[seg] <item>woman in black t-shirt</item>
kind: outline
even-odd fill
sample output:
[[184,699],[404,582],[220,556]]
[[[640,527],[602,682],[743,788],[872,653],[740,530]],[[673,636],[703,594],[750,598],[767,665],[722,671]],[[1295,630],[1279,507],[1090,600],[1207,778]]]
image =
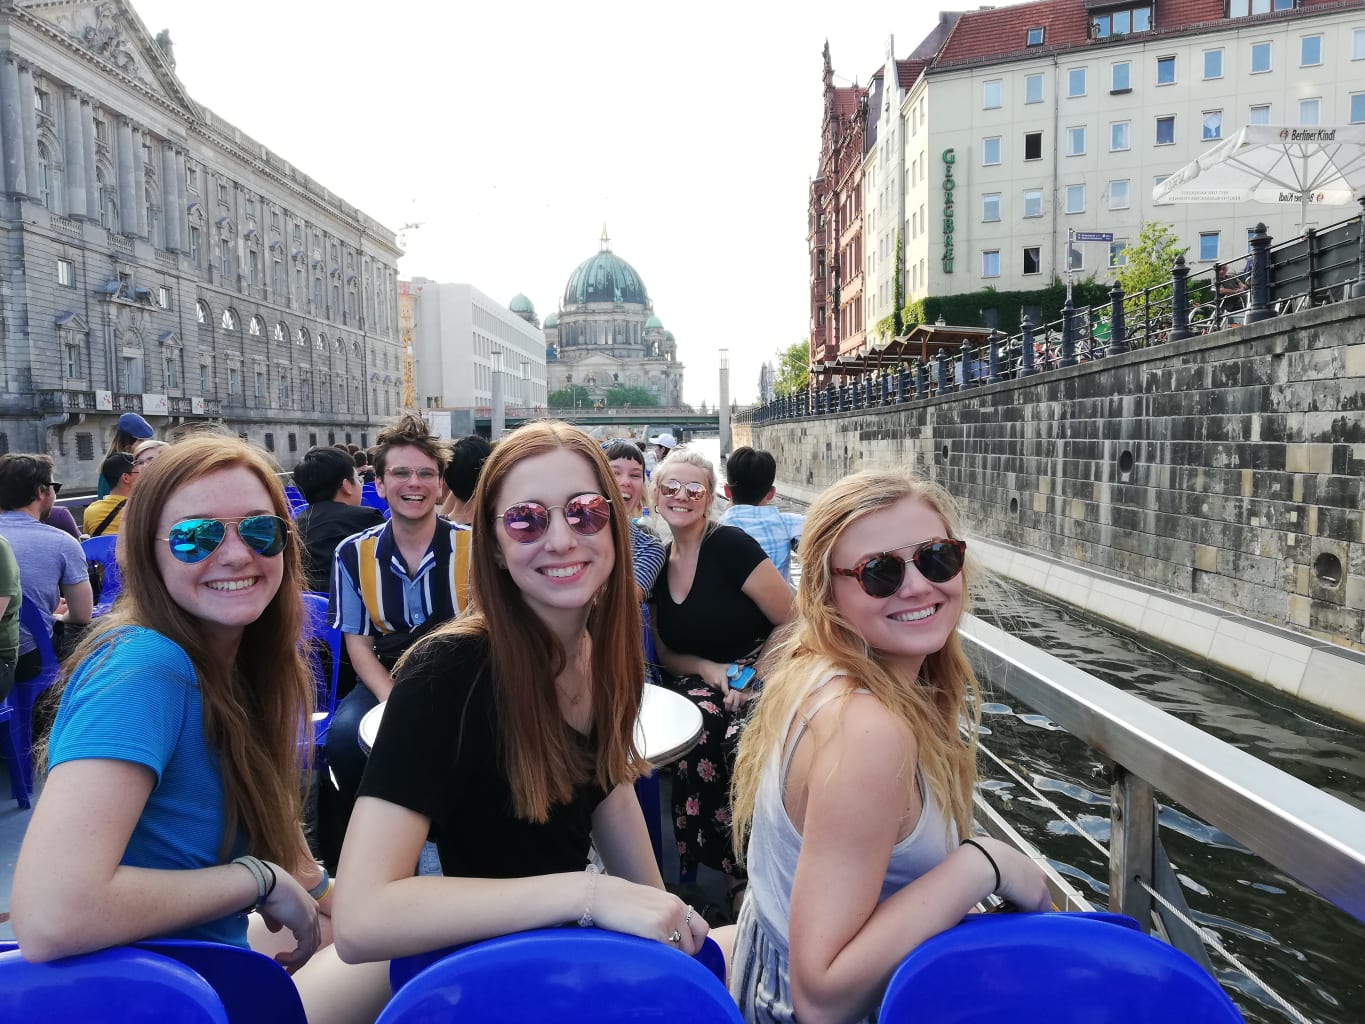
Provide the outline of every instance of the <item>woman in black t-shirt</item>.
[[[595,441],[563,423],[540,422],[521,427],[498,445],[484,467],[472,502],[471,613],[443,626],[413,647],[399,666],[342,851],[334,913],[338,952],[349,961],[384,960],[532,928],[576,922],[657,939],[694,953],[708,932],[705,920],[664,890],[632,782],[647,766],[634,744],[634,725],[640,704],[643,655],[637,593],[631,568],[628,522],[610,467]],[[444,878],[412,875],[428,833],[438,845]],[[594,843],[610,874],[600,876],[587,863]]]
[[747,702],[757,696],[758,684],[732,690],[727,669],[737,662],[748,666],[757,661],[775,628],[793,617],[792,591],[759,544],[742,530],[709,521],[716,483],[712,464],[697,452],[677,449],[656,467],[652,480],[657,510],[673,532],[666,566],[655,584],[652,599],[657,651],[666,683],[692,701],[703,714],[703,733],[697,745],[674,765],[673,822],[682,869],[687,872],[701,862],[726,874],[735,916],[744,891],[746,878],[731,841],[729,784]]

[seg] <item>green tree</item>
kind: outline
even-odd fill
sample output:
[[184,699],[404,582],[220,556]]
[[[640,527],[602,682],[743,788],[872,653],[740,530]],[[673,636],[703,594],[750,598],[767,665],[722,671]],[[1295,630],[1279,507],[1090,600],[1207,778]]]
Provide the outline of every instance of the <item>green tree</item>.
[[903,281],[904,271],[904,253],[901,233],[898,228],[896,239],[895,261],[894,266],[893,337],[898,337],[904,333],[904,322],[903,317],[904,295]]
[[572,385],[566,388],[550,393],[547,400],[550,408],[555,409],[571,409],[576,407],[591,408],[592,400],[586,387],[578,385]]
[[1117,276],[1118,282],[1123,288],[1126,295],[1169,283],[1176,258],[1188,254],[1188,247],[1181,247],[1177,236],[1168,224],[1157,221],[1148,221],[1143,224],[1136,242],[1122,251],[1123,265]]
[[607,391],[606,400],[608,407],[620,408],[628,404],[634,408],[655,407],[660,405],[659,399],[645,388],[621,386],[615,386]]
[[795,343],[780,353],[777,371],[774,383],[774,394],[779,397],[789,396],[806,390],[809,378],[810,347],[807,339]]

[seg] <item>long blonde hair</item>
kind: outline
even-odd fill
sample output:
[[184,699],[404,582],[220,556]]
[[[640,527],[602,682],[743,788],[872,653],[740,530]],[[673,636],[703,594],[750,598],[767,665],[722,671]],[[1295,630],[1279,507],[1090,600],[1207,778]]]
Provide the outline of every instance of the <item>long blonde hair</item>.
[[117,555],[123,587],[111,611],[96,620],[66,663],[59,685],[64,686],[73,671],[121,628],[139,626],[153,630],[183,648],[193,664],[200,684],[205,739],[220,758],[225,819],[221,853],[229,851],[238,827],[245,833],[252,853],[291,869],[299,868],[304,851],[300,839],[306,744],[316,694],[313,676],[300,652],[303,576],[297,538],[292,531],[283,553],[283,577],[278,590],[259,618],[244,628],[235,663],[225,664],[207,647],[199,621],[174,601],[166,587],[157,563],[158,529],[163,508],[179,489],[209,474],[240,468],[256,476],[270,497],[272,512],[289,522],[289,509],[274,467],[264,452],[230,435],[203,432],[170,447],[141,472],[134,496],[128,501],[118,536]]
[[[980,714],[977,682],[955,629],[941,650],[925,657],[917,679],[907,679],[873,649],[835,607],[831,553],[845,529],[862,518],[907,498],[923,502],[942,518],[951,536],[961,537],[961,516],[952,497],[938,485],[902,472],[865,471],[847,476],[824,492],[808,511],[801,543],[802,574],[797,597],[797,620],[775,651],[763,694],[741,740],[732,782],[733,828],[736,850],[743,850],[762,775],[774,752],[782,748],[791,717],[818,674],[832,665],[859,683],[912,732],[917,742],[919,766],[933,795],[955,824],[959,835],[970,835],[972,793],[976,782],[976,737]],[[969,591],[974,569],[970,557],[964,570],[964,593]],[[965,741],[961,735],[960,722],[964,716],[972,723]]]
[[[471,508],[472,540],[469,614],[441,626],[404,655],[415,662],[434,653],[439,636],[486,636],[489,646],[503,756],[517,816],[527,821],[546,822],[552,803],[569,803],[575,786],[592,778],[607,791],[652,770],[635,744],[634,728],[642,697],[641,683],[644,671],[643,630],[631,560],[629,522],[610,465],[597,442],[576,428],[558,421],[536,421],[520,427],[498,443],[480,473]],[[520,461],[561,449],[582,457],[594,472],[598,491],[612,499],[610,528],[615,558],[614,569],[596,599],[586,621],[592,652],[589,674],[592,688],[593,729],[597,742],[597,763],[589,765],[572,737],[560,711],[553,680],[566,667],[570,654],[529,606],[510,574],[499,565],[495,501],[508,474]]]

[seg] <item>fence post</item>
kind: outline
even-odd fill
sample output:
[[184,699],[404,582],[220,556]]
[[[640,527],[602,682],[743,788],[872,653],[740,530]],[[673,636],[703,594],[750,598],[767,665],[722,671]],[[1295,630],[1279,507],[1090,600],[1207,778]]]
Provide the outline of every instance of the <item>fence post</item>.
[[1251,324],[1270,318],[1273,314],[1270,304],[1269,260],[1268,255],[1272,240],[1264,223],[1258,223],[1249,242],[1251,253],[1251,304],[1247,312],[1245,322]]
[[1156,888],[1156,816],[1155,797],[1151,784],[1125,770],[1122,766],[1114,765],[1111,794],[1110,871],[1109,907],[1111,911],[1128,915],[1138,920],[1140,930],[1151,931],[1152,899],[1138,883],[1139,878]]
[[1312,306],[1314,297],[1317,291],[1318,261],[1317,228],[1307,227],[1304,232],[1306,247],[1307,275],[1307,291],[1308,299],[1307,306]]
[[918,400],[923,400],[928,398],[928,371],[927,362],[918,358],[915,361],[915,395]]
[[1026,313],[1021,322],[1021,342],[1020,365],[1017,376],[1024,377],[1031,376],[1038,372],[1034,364],[1034,340],[1032,323],[1030,318]]
[[1110,340],[1108,348],[1110,354],[1121,354],[1128,351],[1126,336],[1126,321],[1124,305],[1124,292],[1120,283],[1116,280],[1109,293],[1110,299]]
[[1000,381],[999,353],[1000,335],[996,328],[992,327],[987,343],[989,347],[988,362],[989,369],[988,382],[994,384]]
[[899,404],[905,401],[905,392],[907,371],[903,365],[896,370],[896,403]]
[[1356,279],[1349,294],[1354,298],[1365,297],[1365,196],[1361,196],[1360,203],[1362,210],[1361,216],[1357,219],[1358,235],[1358,262]]
[[1068,296],[1063,306],[1063,321],[1060,366],[1067,367],[1076,365],[1074,329],[1074,317],[1075,311],[1072,298]]
[[1188,281],[1189,269],[1182,254],[1176,258],[1172,271],[1172,326],[1167,339],[1173,342],[1183,340],[1192,336],[1192,332],[1188,329]]
[[939,348],[937,355],[937,378],[936,395],[940,396],[944,394],[947,388],[946,355],[943,349]]
[[970,367],[971,359],[971,347],[965,338],[961,345],[961,374],[958,386],[959,391],[972,387],[975,383]]

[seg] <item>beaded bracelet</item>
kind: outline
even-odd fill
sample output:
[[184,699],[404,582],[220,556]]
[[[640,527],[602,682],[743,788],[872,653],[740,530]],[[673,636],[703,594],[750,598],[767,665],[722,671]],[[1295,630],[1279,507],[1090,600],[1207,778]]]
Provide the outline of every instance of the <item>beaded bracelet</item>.
[[587,887],[584,911],[578,920],[578,926],[583,927],[593,927],[594,919],[591,912],[599,869],[595,863],[589,863],[586,868],[587,878]]

